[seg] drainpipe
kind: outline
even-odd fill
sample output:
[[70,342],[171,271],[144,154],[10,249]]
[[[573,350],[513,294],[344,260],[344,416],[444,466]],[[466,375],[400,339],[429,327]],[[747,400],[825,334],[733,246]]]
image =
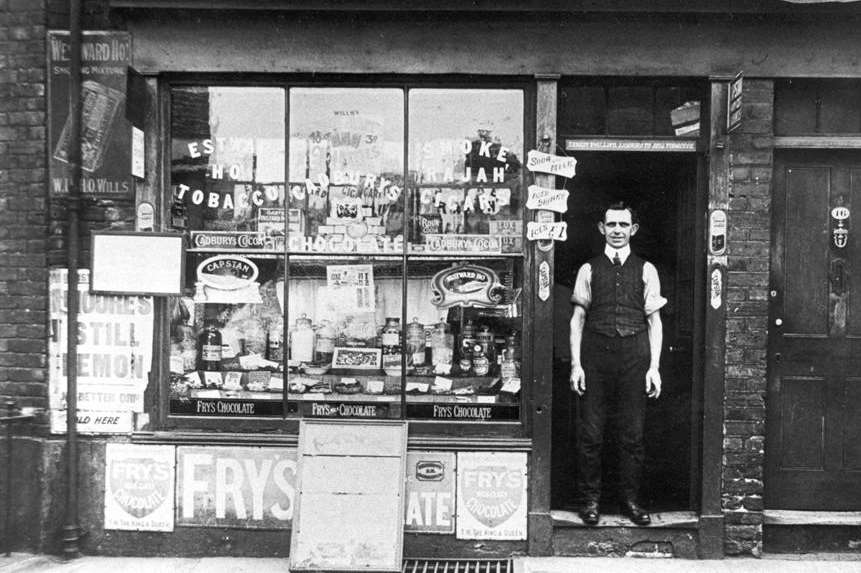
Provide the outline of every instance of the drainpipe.
[[81,45],[81,0],[70,0],[70,60],[69,111],[71,123],[71,143],[69,151],[70,181],[67,203],[67,219],[68,223],[67,240],[67,360],[66,364],[67,378],[67,432],[66,451],[67,455],[66,506],[63,530],[63,554],[66,559],[73,559],[79,556],[78,493],[77,388],[77,320],[79,303],[78,290],[78,260],[79,238],[78,234],[81,180]]

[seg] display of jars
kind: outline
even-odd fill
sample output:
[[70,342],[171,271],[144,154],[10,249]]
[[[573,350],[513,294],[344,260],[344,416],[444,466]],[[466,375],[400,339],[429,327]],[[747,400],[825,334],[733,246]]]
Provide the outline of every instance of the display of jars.
[[426,358],[425,354],[426,344],[424,325],[419,321],[417,316],[407,325],[406,340],[409,362],[414,366],[424,366]]
[[295,361],[309,363],[314,361],[314,350],[315,334],[312,328],[312,320],[303,315],[295,320],[295,327],[290,334],[290,358]]

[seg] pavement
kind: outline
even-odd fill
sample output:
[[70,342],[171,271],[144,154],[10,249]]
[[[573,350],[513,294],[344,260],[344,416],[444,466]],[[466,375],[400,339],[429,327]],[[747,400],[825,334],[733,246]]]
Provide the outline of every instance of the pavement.
[[[565,557],[514,557],[514,573],[562,573],[599,571],[603,573],[742,573],[746,572],[767,573],[861,573],[861,554],[815,554],[811,555],[769,555],[762,558],[733,558],[705,561],[659,558]],[[108,557],[84,556],[68,562],[56,556],[14,553],[8,557],[0,553],[0,573],[48,572],[59,573],[284,573],[289,571],[287,558],[214,557],[205,558],[143,557]]]

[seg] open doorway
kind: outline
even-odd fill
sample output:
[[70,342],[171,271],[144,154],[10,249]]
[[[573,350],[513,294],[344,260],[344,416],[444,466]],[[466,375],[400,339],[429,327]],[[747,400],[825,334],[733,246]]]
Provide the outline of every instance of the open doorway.
[[[579,152],[577,156],[577,176],[566,183],[569,193],[568,211],[563,217],[568,223],[568,241],[556,245],[555,260],[554,365],[551,504],[554,509],[574,507],[578,503],[573,486],[577,470],[574,453],[577,435],[576,420],[577,400],[569,385],[570,355],[568,348],[568,324],[572,310],[568,297],[579,266],[602,251],[604,242],[596,227],[605,207],[612,202],[622,200],[637,209],[641,228],[631,242],[633,251],[655,265],[660,276],[662,293],[669,301],[662,311],[664,338],[661,366],[663,389],[661,397],[648,403],[645,437],[646,455],[641,496],[645,505],[652,511],[696,510],[699,442],[695,439],[699,418],[695,389],[694,330],[699,323],[695,306],[695,270],[699,260],[696,250],[698,228],[696,199],[698,160],[695,153],[619,152]],[[613,513],[615,506],[615,464],[609,442],[605,442],[602,508]]]

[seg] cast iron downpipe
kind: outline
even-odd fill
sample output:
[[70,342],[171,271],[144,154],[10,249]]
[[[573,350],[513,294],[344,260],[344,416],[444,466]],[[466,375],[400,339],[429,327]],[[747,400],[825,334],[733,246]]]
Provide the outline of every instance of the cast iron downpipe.
[[77,390],[77,322],[79,302],[78,293],[78,257],[79,239],[78,232],[80,201],[81,164],[81,39],[80,0],[70,0],[70,60],[69,109],[71,128],[69,163],[71,169],[68,195],[66,204],[68,228],[67,233],[67,359],[66,363],[67,385],[66,397],[67,409],[67,439],[66,443],[67,477],[66,505],[63,529],[63,554],[66,559],[79,557],[78,492]]

